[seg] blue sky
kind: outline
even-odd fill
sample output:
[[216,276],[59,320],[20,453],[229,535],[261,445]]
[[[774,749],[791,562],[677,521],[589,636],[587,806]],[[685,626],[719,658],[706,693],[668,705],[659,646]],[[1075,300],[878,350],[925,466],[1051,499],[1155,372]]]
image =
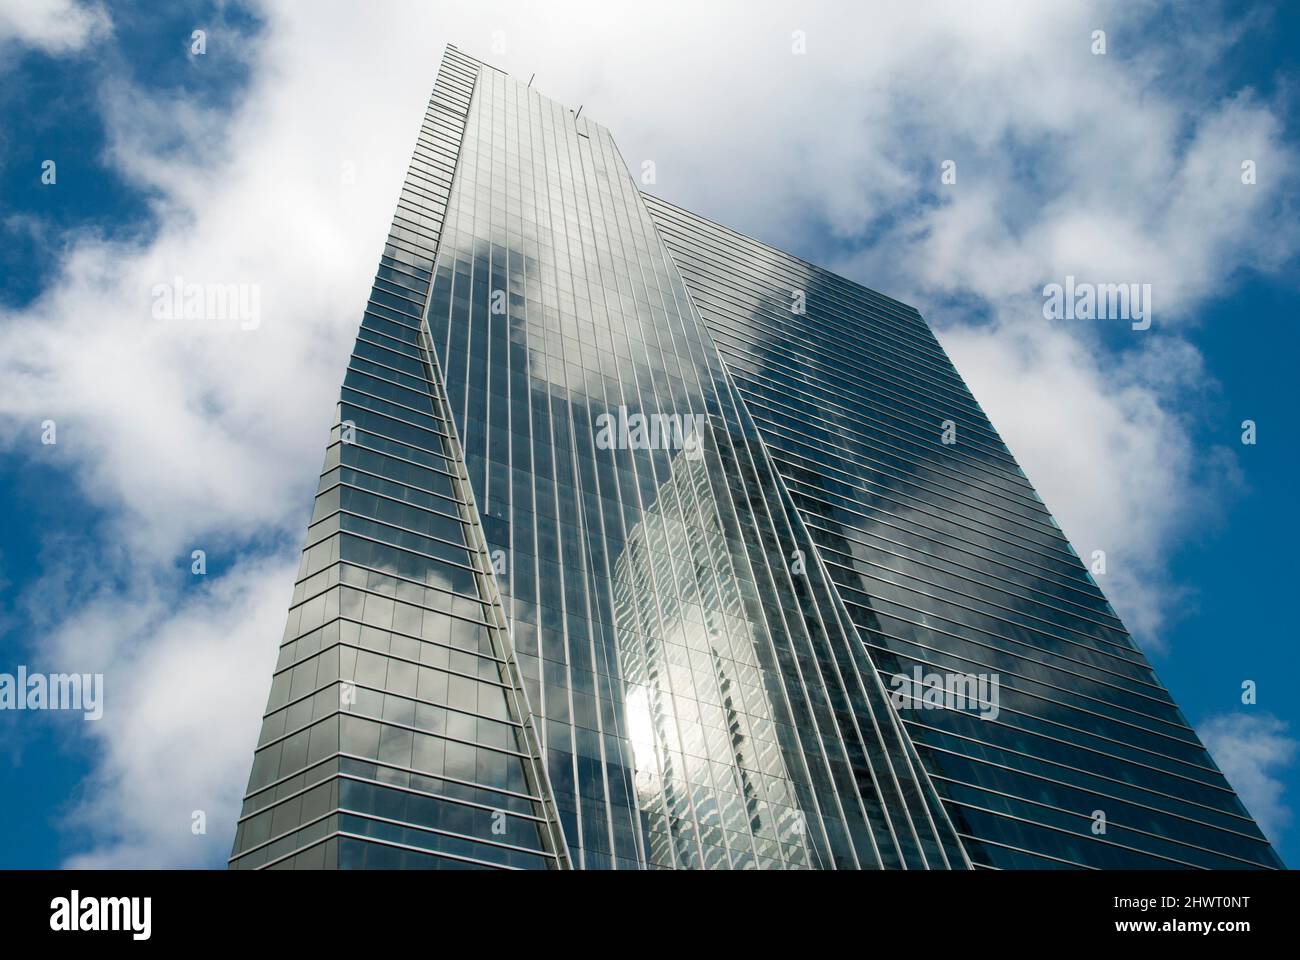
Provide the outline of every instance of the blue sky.
[[[1292,358],[1297,355],[1296,54],[1300,12],[1266,3],[1248,15],[1216,5],[954,5],[944,12],[802,10],[798,5],[667,7],[649,23],[621,24],[595,3],[543,18],[523,5],[397,5],[383,18],[337,6],[89,4],[50,0],[0,15],[0,494],[10,506],[0,531],[0,669],[104,671],[106,718],[0,713],[0,866],[219,865],[225,858],[342,367],[442,45],[450,41],[586,109],[615,132],[629,165],[655,159],[660,194],[920,307],[1082,555],[1106,548],[1112,569],[1101,584],[1144,645],[1161,676],[1291,864],[1300,863],[1295,634],[1286,610],[1296,580]],[[265,319],[255,331],[161,328],[149,315],[148,288],[176,277],[260,285]],[[1041,318],[1041,287],[1066,275],[1154,284],[1154,330],[1139,336],[1122,324],[1054,324]],[[1259,183],[1247,188],[1233,174],[1243,157],[1257,160]],[[189,575],[191,549],[207,551],[207,577]],[[59,444],[40,445],[41,420],[59,423]],[[791,58],[791,30],[807,31],[807,55]],[[1241,681],[1258,682],[1259,704],[1240,704]],[[1259,443],[1240,444],[1243,419],[1258,422]],[[956,160],[957,184],[939,184],[943,160]],[[207,53],[190,53],[192,30],[207,31]],[[191,813],[208,814],[209,834],[192,835]],[[1108,33],[1104,57],[1088,50],[1097,28]],[[57,183],[40,183],[43,160],[57,161]]]

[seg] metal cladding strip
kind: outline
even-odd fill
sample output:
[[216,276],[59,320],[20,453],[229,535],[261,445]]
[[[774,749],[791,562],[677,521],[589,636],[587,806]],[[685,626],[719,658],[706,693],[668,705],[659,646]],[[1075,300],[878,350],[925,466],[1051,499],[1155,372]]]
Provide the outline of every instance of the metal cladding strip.
[[[494,636],[501,646],[496,655],[506,664],[516,708],[532,762],[526,768],[531,793],[540,797],[547,811],[547,824],[553,850],[562,868],[572,869],[572,864],[561,821],[553,801],[541,743],[535,728],[537,714],[532,710],[510,637],[510,624],[492,563],[472,485],[469,480],[462,455],[453,461],[457,476],[457,492],[464,501],[461,511],[463,520],[474,533],[476,541],[474,547],[480,592],[486,599],[498,629]],[[457,430],[442,383],[436,352],[433,348],[426,323],[421,332],[422,348],[432,383],[438,385],[435,401],[440,415],[454,437]],[[460,449],[458,438],[455,445]]]

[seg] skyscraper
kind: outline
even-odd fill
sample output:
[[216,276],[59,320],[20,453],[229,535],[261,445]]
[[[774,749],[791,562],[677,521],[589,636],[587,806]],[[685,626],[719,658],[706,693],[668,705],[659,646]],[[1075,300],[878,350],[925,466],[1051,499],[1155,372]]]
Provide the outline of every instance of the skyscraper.
[[1280,865],[915,310],[640,192],[603,126],[451,47],[445,54],[344,382],[230,864],[238,868],[468,867],[709,868],[1227,867]]

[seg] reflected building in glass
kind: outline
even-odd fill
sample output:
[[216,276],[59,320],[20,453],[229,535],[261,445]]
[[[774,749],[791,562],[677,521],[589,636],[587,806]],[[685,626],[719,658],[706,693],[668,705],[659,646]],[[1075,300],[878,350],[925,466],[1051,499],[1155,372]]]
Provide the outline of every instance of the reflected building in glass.
[[[1280,863],[1047,512],[915,310],[640,192],[604,127],[452,47],[443,60],[343,385],[231,860],[232,868],[666,868],[1277,867]],[[997,678],[981,702],[934,707],[918,686],[906,696],[898,677]],[[957,444],[942,443],[943,421],[956,425]]]

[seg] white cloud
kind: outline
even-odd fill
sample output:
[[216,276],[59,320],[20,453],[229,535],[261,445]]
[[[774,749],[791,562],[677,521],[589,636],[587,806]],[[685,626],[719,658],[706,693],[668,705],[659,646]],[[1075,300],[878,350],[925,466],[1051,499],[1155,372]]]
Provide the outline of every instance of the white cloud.
[[[1111,366],[1066,331],[1025,330],[1026,323],[989,327],[952,326],[941,339],[958,368],[1082,558],[1091,563],[1095,550],[1105,551],[1106,573],[1095,577],[1130,629],[1156,647],[1169,609],[1180,600],[1178,588],[1166,574],[1164,551],[1190,521],[1211,522],[1216,493],[1232,482],[1231,466],[1204,467],[1182,426],[1145,382]],[[1199,371],[1201,358],[1188,348],[1178,360]]]
[[1274,715],[1236,712],[1208,718],[1198,726],[1198,732],[1218,765],[1266,836],[1276,845],[1292,820],[1292,812],[1284,800],[1284,785],[1280,777],[1283,770],[1291,765],[1300,747],[1300,741],[1289,735],[1288,725]]
[[65,54],[80,50],[90,41],[104,36],[111,30],[111,24],[108,16],[99,4],[83,4],[70,0],[3,0],[0,4],[0,44],[12,41],[35,47],[52,54]]
[[[64,816],[65,829],[84,840],[67,867],[158,868],[223,865],[230,852],[232,824],[239,808],[275,660],[275,640],[281,633],[296,563],[278,559],[238,561],[232,571],[177,598],[175,590],[158,585],[123,595],[106,589],[79,605],[51,637],[46,656],[82,671],[105,673],[103,719],[85,724],[100,759],[84,791],[84,800]],[[195,811],[202,812],[206,833],[193,832]]]
[[[0,442],[19,458],[54,457],[107,518],[99,562],[116,582],[115,597],[67,579],[34,646],[75,666],[100,662],[132,695],[101,722],[102,760],[70,825],[77,864],[207,863],[228,836],[289,588],[338,384],[443,45],[452,42],[586,111],[613,130],[631,167],[654,158],[663,196],[790,249],[830,229],[864,251],[831,267],[921,306],[939,325],[961,371],[1082,553],[1096,543],[1112,557],[1109,591],[1136,629],[1156,638],[1172,593],[1162,555],[1232,473],[1202,468],[1174,404],[1201,374],[1199,356],[1167,331],[1247,264],[1276,265],[1295,254],[1294,228],[1276,216],[1278,186],[1294,169],[1268,104],[1241,94],[1201,108],[1166,87],[1171,70],[1205,71],[1220,48],[1195,48],[1159,72],[1133,45],[1162,42],[1156,33],[1126,34],[1130,6],[945,4],[856,10],[744,4],[658,4],[634,18],[595,2],[563,7],[508,4],[392,6],[381,18],[358,4],[270,5],[258,39],[209,44],[204,70],[252,68],[247,95],[229,117],[107,77],[100,94],[111,144],[105,161],[152,192],[159,233],[136,245],[74,235],[50,289],[30,307],[0,315]],[[1034,290],[1065,274],[1156,283],[1158,329],[1115,366],[1092,331],[1035,321]],[[187,282],[258,284],[261,326],[152,319],[150,290],[179,276]],[[180,596],[175,574],[195,547],[207,549],[214,571],[209,594]],[[208,809],[211,841],[196,845],[187,832],[190,808]],[[1086,48],[1096,21],[1110,30],[1112,54],[1094,59]],[[1259,162],[1255,189],[1231,182],[1245,153]],[[958,160],[958,187],[940,193],[937,163]],[[40,447],[38,423],[59,422],[58,446]],[[808,55],[791,55],[791,30],[807,30]],[[970,312],[987,309],[993,321],[973,326]],[[176,731],[163,722],[174,709],[186,725]]]

